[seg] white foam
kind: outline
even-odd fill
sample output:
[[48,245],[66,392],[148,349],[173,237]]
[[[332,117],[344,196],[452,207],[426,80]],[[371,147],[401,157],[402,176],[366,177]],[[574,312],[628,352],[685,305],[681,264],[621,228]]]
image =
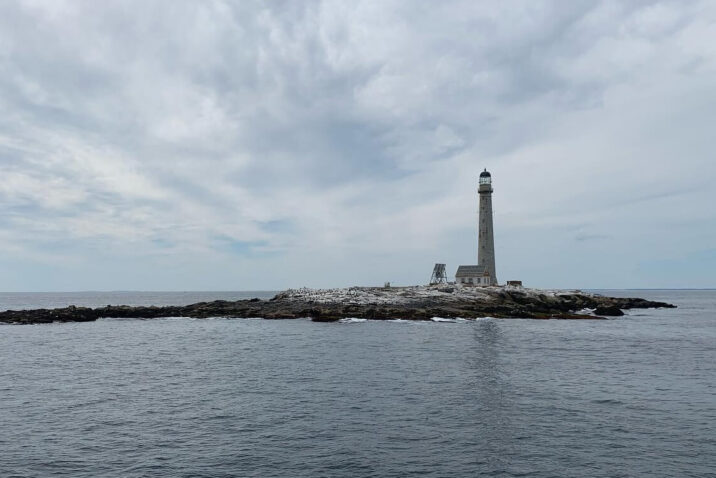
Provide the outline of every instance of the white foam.
[[344,318],[339,320],[340,323],[362,323],[367,321],[369,319],[361,318],[356,318],[350,317],[348,318]]
[[433,317],[432,316],[431,321],[436,322],[445,322],[452,323],[456,322],[456,320],[451,318]]

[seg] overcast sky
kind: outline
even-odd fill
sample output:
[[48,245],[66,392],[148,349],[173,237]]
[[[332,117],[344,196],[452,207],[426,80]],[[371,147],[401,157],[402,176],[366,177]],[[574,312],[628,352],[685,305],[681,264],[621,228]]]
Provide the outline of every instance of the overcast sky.
[[497,273],[500,280],[519,279],[534,287],[716,287],[716,1],[701,1],[295,1],[46,1],[0,1],[0,290],[246,290],[428,282],[434,262],[446,262],[451,276],[459,264],[476,263],[477,176],[484,167],[492,172]]

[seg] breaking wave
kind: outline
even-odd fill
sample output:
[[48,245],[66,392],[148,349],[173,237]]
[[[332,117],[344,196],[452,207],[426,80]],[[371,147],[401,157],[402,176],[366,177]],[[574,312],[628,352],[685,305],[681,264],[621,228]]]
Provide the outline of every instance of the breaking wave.
[[455,323],[457,320],[453,318],[448,318],[436,317],[429,319],[434,322],[442,322]]

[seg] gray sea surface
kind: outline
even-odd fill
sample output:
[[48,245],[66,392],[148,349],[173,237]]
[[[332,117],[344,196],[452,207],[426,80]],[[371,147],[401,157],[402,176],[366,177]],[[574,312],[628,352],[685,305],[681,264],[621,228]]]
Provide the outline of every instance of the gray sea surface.
[[279,291],[211,291],[207,292],[197,291],[156,292],[146,291],[115,291],[107,292],[87,291],[85,292],[26,292],[16,293],[0,292],[0,311],[47,308],[57,308],[66,307],[71,305],[96,308],[111,305],[152,306],[187,305],[204,301],[224,300],[228,301],[255,298],[270,299]]
[[[716,477],[716,290],[618,291],[599,291],[607,295],[634,296],[676,303],[677,309],[639,310],[609,321],[487,319],[448,322],[358,321],[315,323],[308,320],[211,319],[103,319],[93,323],[0,326],[0,477],[459,477],[488,476],[569,477]],[[205,300],[272,296],[274,292],[156,293],[0,294],[0,309],[119,304],[182,304]]]

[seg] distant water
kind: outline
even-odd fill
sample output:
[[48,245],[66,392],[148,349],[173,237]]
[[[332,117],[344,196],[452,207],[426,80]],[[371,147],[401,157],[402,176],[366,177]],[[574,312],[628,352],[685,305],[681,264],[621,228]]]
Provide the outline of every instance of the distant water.
[[101,307],[109,305],[123,305],[142,306],[155,305],[159,306],[170,305],[187,305],[203,301],[248,299],[256,297],[266,299],[273,297],[278,291],[241,291],[237,292],[223,291],[197,292],[138,292],[134,291],[94,292],[64,292],[42,293],[35,292],[17,293],[0,292],[0,311],[11,309],[14,310],[44,308],[55,308],[66,307],[70,305],[90,307]]
[[[676,303],[679,309],[635,311],[620,319],[605,321],[482,320],[453,322],[408,322],[348,321],[340,323],[313,323],[308,320],[194,319],[107,319],[92,323],[0,326],[0,477],[472,477],[476,476],[583,477],[713,477],[716,469],[716,291],[603,291],[612,295],[637,296]],[[222,293],[0,294],[0,308],[77,305],[192,303],[197,300],[233,299],[261,294]]]

